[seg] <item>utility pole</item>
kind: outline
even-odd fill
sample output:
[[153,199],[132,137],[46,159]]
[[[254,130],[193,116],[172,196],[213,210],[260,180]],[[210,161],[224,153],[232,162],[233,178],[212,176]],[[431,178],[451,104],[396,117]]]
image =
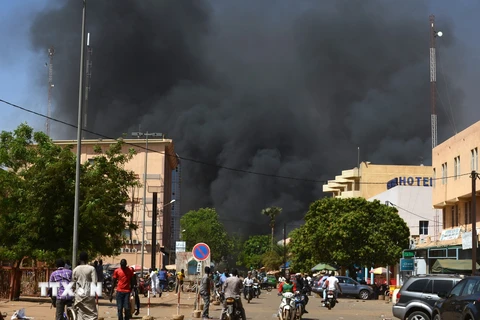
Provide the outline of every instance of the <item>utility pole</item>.
[[436,46],[435,39],[437,36],[440,37],[444,34],[441,32],[437,32],[435,29],[435,16],[431,14],[429,18],[430,26],[430,79],[431,87],[430,85],[431,105],[431,125],[432,145],[432,149],[436,147],[438,142],[437,131],[437,125],[436,102]]
[[55,51],[54,47],[52,45],[48,50],[49,57],[48,74],[48,98],[47,115],[46,124],[45,122],[46,129],[46,133],[50,138],[50,124],[52,97],[52,90],[54,86],[53,81],[53,58]]
[[286,264],[287,260],[286,258],[287,254],[286,245],[286,223],[284,223],[283,230],[283,245],[284,255],[283,259],[284,271],[284,275],[286,272]]
[[[145,230],[146,208],[146,202],[147,180],[147,167],[148,161],[147,163],[148,155],[148,140],[149,136],[158,137],[163,137],[163,133],[151,133],[147,132],[133,132],[132,135],[138,137],[145,136],[146,140],[145,156],[144,163],[143,191],[143,204],[142,202],[143,210],[142,228],[141,259],[141,271],[143,274],[144,267],[144,263],[145,241]],[[152,244],[152,248],[154,248],[153,243]]]
[[[91,87],[90,83],[91,79],[92,65],[92,49],[90,45],[90,33],[88,33],[87,36],[87,48],[85,72],[86,73],[85,84],[85,89],[84,112],[84,119],[83,121],[84,129],[87,129],[87,122],[88,108],[89,94]],[[85,131],[84,134],[85,136]]]
[[76,164],[75,192],[74,209],[73,241],[72,260],[72,269],[77,266],[78,234],[79,205],[80,187],[81,148],[82,138],[82,122],[83,114],[82,110],[83,104],[83,90],[84,62],[86,17],[86,0],[81,1],[83,5],[82,18],[81,41],[80,68],[79,81],[78,117],[77,132],[77,141]]
[[472,275],[476,275],[477,274],[477,270],[476,266],[477,262],[477,250],[478,244],[476,228],[476,224],[477,220],[476,215],[476,181],[479,176],[477,172],[474,169],[471,173],[472,185],[472,199],[471,203],[472,223]]

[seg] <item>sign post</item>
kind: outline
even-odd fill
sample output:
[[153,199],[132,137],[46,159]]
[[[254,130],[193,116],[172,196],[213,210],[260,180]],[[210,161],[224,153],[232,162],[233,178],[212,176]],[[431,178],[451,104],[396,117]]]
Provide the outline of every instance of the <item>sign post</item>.
[[[197,261],[197,273],[199,277],[202,273],[202,269],[203,261],[207,260],[209,258],[210,254],[210,249],[208,245],[204,243],[198,243],[193,247],[192,252],[193,256]],[[200,306],[200,302],[199,287],[200,281],[198,281],[197,290],[196,307]]]

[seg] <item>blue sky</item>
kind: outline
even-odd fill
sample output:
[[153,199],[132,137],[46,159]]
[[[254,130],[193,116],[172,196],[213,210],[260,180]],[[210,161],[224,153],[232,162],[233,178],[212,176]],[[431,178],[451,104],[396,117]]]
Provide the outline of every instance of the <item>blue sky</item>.
[[[47,113],[47,87],[48,71],[45,65],[48,60],[47,52],[32,52],[29,42],[29,33],[30,23],[38,12],[45,9],[54,0],[0,0],[0,40],[3,45],[0,51],[0,98],[43,114]],[[462,45],[466,49],[462,56],[453,56],[446,52],[439,51],[439,66],[446,70],[454,68],[458,63],[466,66],[464,72],[456,77],[457,84],[464,89],[466,110],[480,109],[477,103],[479,91],[476,82],[471,80],[477,79],[480,63],[480,45],[477,39],[480,28],[480,21],[476,15],[480,7],[480,2],[476,0],[432,0],[427,2],[431,9],[431,13],[436,14],[437,26],[441,29],[442,19],[448,19],[454,23],[455,35],[444,34],[444,37],[454,36],[458,45]],[[38,117],[4,104],[0,104],[0,130],[12,130],[22,122],[27,122],[37,130],[44,130],[45,119]],[[469,118],[468,113],[463,119],[457,119],[458,124],[461,129],[479,120],[474,116]],[[439,90],[446,90],[441,83],[442,73],[437,75],[439,83]],[[45,86],[38,85],[38,77],[45,77]],[[428,68],[424,76],[428,82]],[[418,32],[428,32],[427,28]],[[425,17],[426,23],[429,17]]]

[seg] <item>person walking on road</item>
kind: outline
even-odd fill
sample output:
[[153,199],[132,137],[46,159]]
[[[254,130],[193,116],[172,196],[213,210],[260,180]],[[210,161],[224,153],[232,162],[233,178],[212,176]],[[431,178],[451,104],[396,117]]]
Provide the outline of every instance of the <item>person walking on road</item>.
[[82,320],[98,320],[98,312],[95,301],[96,296],[91,296],[91,283],[97,284],[97,276],[95,268],[87,264],[88,262],[88,254],[85,252],[81,252],[79,258],[79,265],[72,271],[72,281],[74,282],[75,290],[75,298],[74,306],[77,311],[77,319]]
[[118,320],[124,320],[123,311],[125,311],[125,320],[129,320],[131,315],[130,304],[130,295],[132,290],[131,283],[133,275],[133,271],[127,267],[127,262],[125,258],[120,261],[120,267],[115,270],[113,274],[113,286],[116,287],[116,296],[117,312]]
[[49,279],[50,282],[56,282],[60,284],[57,290],[57,295],[55,299],[51,299],[55,301],[56,313],[56,320],[63,320],[63,314],[65,310],[65,307],[71,307],[73,303],[73,296],[63,294],[65,290],[64,283],[71,283],[72,279],[72,271],[68,269],[65,269],[65,263],[63,259],[58,259],[56,263],[57,270],[52,273]]

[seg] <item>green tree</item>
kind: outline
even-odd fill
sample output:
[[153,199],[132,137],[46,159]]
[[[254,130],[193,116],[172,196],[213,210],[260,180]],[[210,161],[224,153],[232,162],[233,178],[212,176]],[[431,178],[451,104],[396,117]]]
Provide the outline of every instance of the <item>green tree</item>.
[[244,266],[248,268],[252,267],[257,268],[261,267],[263,265],[262,260],[263,255],[269,250],[270,244],[270,235],[253,235],[248,238],[243,244],[243,249],[240,254],[239,259],[239,263]]
[[278,270],[279,268],[283,263],[283,246],[280,246],[276,244],[274,244],[273,248],[262,255],[262,262],[264,267],[268,270]]
[[268,216],[270,219],[271,235],[271,248],[273,251],[274,245],[274,234],[275,222],[277,215],[278,215],[282,212],[282,208],[276,207],[268,207],[270,208],[266,208],[261,211],[262,214]]
[[187,250],[192,250],[194,245],[201,242],[205,243],[210,247],[211,253],[211,260],[218,263],[223,259],[225,259],[234,248],[234,243],[227,233],[223,225],[219,220],[218,214],[214,208],[202,208],[197,210],[193,210],[186,213],[180,220],[181,229],[183,229],[182,238],[186,243]]
[[[70,257],[73,245],[73,220],[75,189],[75,176],[76,158],[71,146],[63,148],[54,144],[48,136],[41,132],[35,132],[27,124],[22,124],[12,132],[0,132],[0,139],[0,177],[0,253],[0,257],[18,262],[27,257],[35,259],[51,261],[60,256]],[[129,214],[122,205],[129,199],[128,189],[139,184],[134,173],[122,168],[134,155],[133,149],[127,154],[121,153],[123,142],[119,141],[111,145],[103,154],[99,146],[95,148],[96,155],[93,162],[85,162],[81,167],[78,239],[79,250],[89,252],[90,256],[103,255],[112,255],[117,253],[123,239],[122,232],[127,226],[127,218]]]
[[405,222],[399,215],[395,208],[382,204],[378,201],[371,202],[361,198],[350,198],[346,199],[332,198],[326,198],[312,203],[305,217],[305,224],[301,227],[292,231],[290,235],[291,240],[289,247],[291,254],[292,265],[296,270],[307,271],[317,263],[322,262],[346,266],[356,263],[362,265],[394,265],[401,256],[403,249],[408,247],[409,229]]

